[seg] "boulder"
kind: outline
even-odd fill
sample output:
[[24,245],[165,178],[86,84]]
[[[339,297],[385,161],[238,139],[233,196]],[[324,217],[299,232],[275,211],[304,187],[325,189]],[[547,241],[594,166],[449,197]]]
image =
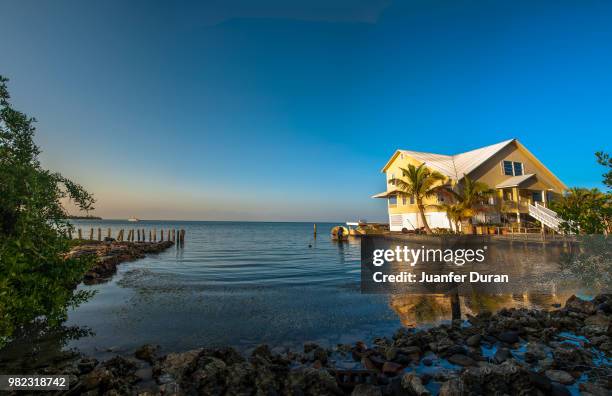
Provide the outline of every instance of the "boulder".
[[482,337],[480,334],[475,334],[467,338],[466,343],[468,346],[473,347],[478,347],[480,344]]
[[552,381],[560,383],[566,385],[571,384],[575,382],[575,378],[572,375],[565,371],[561,370],[546,370],[545,373],[546,377],[547,377]]
[[395,376],[402,372],[403,368],[404,367],[400,364],[389,361],[388,361],[383,364],[382,369],[383,374],[387,375],[388,376]]
[[460,379],[456,378],[455,379],[451,379],[443,383],[440,388],[439,396],[463,396],[464,392],[463,382]]
[[568,311],[575,312],[588,315],[595,314],[596,308],[592,301],[584,300],[574,295],[573,295],[565,302],[565,307]]
[[519,336],[518,332],[514,331],[507,331],[500,333],[497,337],[499,340],[505,343],[509,344],[513,344],[519,341]]
[[159,346],[154,346],[150,344],[145,344],[135,351],[134,355],[136,358],[153,364],[157,357],[157,353],[159,350]]
[[383,394],[381,388],[377,386],[370,384],[360,384],[356,386],[355,387],[350,395],[353,396],[382,396]]
[[465,367],[474,366],[478,365],[477,364],[475,360],[465,355],[461,354],[454,354],[449,357],[448,360],[451,363]]
[[401,384],[404,389],[408,391],[411,395],[420,396],[429,396],[430,392],[426,389],[421,380],[415,373],[407,373],[402,376]]

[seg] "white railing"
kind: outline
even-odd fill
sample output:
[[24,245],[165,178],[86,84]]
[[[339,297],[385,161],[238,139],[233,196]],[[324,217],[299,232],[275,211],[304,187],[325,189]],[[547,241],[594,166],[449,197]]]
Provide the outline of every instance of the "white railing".
[[528,205],[529,213],[532,217],[539,221],[543,224],[556,231],[559,231],[561,221],[555,212],[541,205],[536,202],[535,206],[530,204]]

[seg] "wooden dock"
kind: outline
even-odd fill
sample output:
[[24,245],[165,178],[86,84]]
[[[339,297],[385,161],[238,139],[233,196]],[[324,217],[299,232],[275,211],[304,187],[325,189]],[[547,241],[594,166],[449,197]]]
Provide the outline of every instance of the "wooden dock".
[[[130,242],[158,242],[169,241],[176,243],[180,246],[184,245],[185,237],[185,230],[172,228],[166,229],[159,229],[159,235],[157,228],[152,228],[147,230],[142,228],[117,229],[114,234],[111,228],[104,230],[101,228],[94,228],[92,227],[88,229],[77,228],[77,234],[73,235],[71,230],[67,231],[69,239],[77,239],[81,240],[116,241],[121,242],[125,241]],[[89,238],[84,238],[85,235]]]

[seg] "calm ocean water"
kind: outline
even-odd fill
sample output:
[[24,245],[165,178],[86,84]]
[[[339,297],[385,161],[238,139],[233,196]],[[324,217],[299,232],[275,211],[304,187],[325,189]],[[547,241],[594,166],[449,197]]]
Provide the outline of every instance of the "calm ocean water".
[[[369,295],[360,293],[360,240],[355,238],[340,244],[330,240],[329,233],[334,224],[318,224],[318,239],[313,239],[313,223],[183,222],[163,222],[143,221],[137,224],[137,228],[182,228],[186,230],[186,243],[183,249],[172,249],[134,262],[121,264],[117,274],[107,283],[79,288],[97,291],[92,299],[69,313],[68,324],[90,329],[93,334],[70,342],[68,346],[76,347],[89,354],[102,357],[107,353],[128,353],[144,343],[160,344],[164,350],[185,350],[202,346],[230,345],[244,350],[261,343],[298,348],[307,340],[329,345],[390,334],[401,325],[413,326],[434,324],[451,318],[450,298],[443,296],[405,296]],[[467,313],[512,306],[535,306],[550,307],[552,303],[563,302],[574,290],[514,295],[462,298],[462,312]],[[87,230],[91,227],[112,228],[115,236],[116,230],[134,228],[135,224],[122,221],[75,221],[76,226]]]

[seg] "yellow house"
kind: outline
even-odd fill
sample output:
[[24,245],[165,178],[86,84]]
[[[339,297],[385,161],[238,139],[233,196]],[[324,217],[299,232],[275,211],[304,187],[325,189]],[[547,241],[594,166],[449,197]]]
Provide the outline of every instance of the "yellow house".
[[[390,179],[403,177],[401,168],[405,168],[407,164],[419,165],[423,164],[447,177],[447,183],[456,188],[460,188],[464,174],[497,190],[497,195],[490,198],[486,209],[473,218],[476,223],[524,222],[536,219],[554,229],[558,227],[558,220],[555,213],[547,208],[549,202],[567,189],[564,183],[549,170],[515,138],[498,143],[455,155],[446,155],[405,150],[397,150],[382,169],[387,181],[387,190],[372,197],[388,199],[389,222],[391,231],[409,230],[423,227],[414,198],[397,195],[397,187],[389,183]],[[440,195],[426,200],[426,220],[431,228],[451,228],[450,224],[445,212],[439,206],[448,196]]]

